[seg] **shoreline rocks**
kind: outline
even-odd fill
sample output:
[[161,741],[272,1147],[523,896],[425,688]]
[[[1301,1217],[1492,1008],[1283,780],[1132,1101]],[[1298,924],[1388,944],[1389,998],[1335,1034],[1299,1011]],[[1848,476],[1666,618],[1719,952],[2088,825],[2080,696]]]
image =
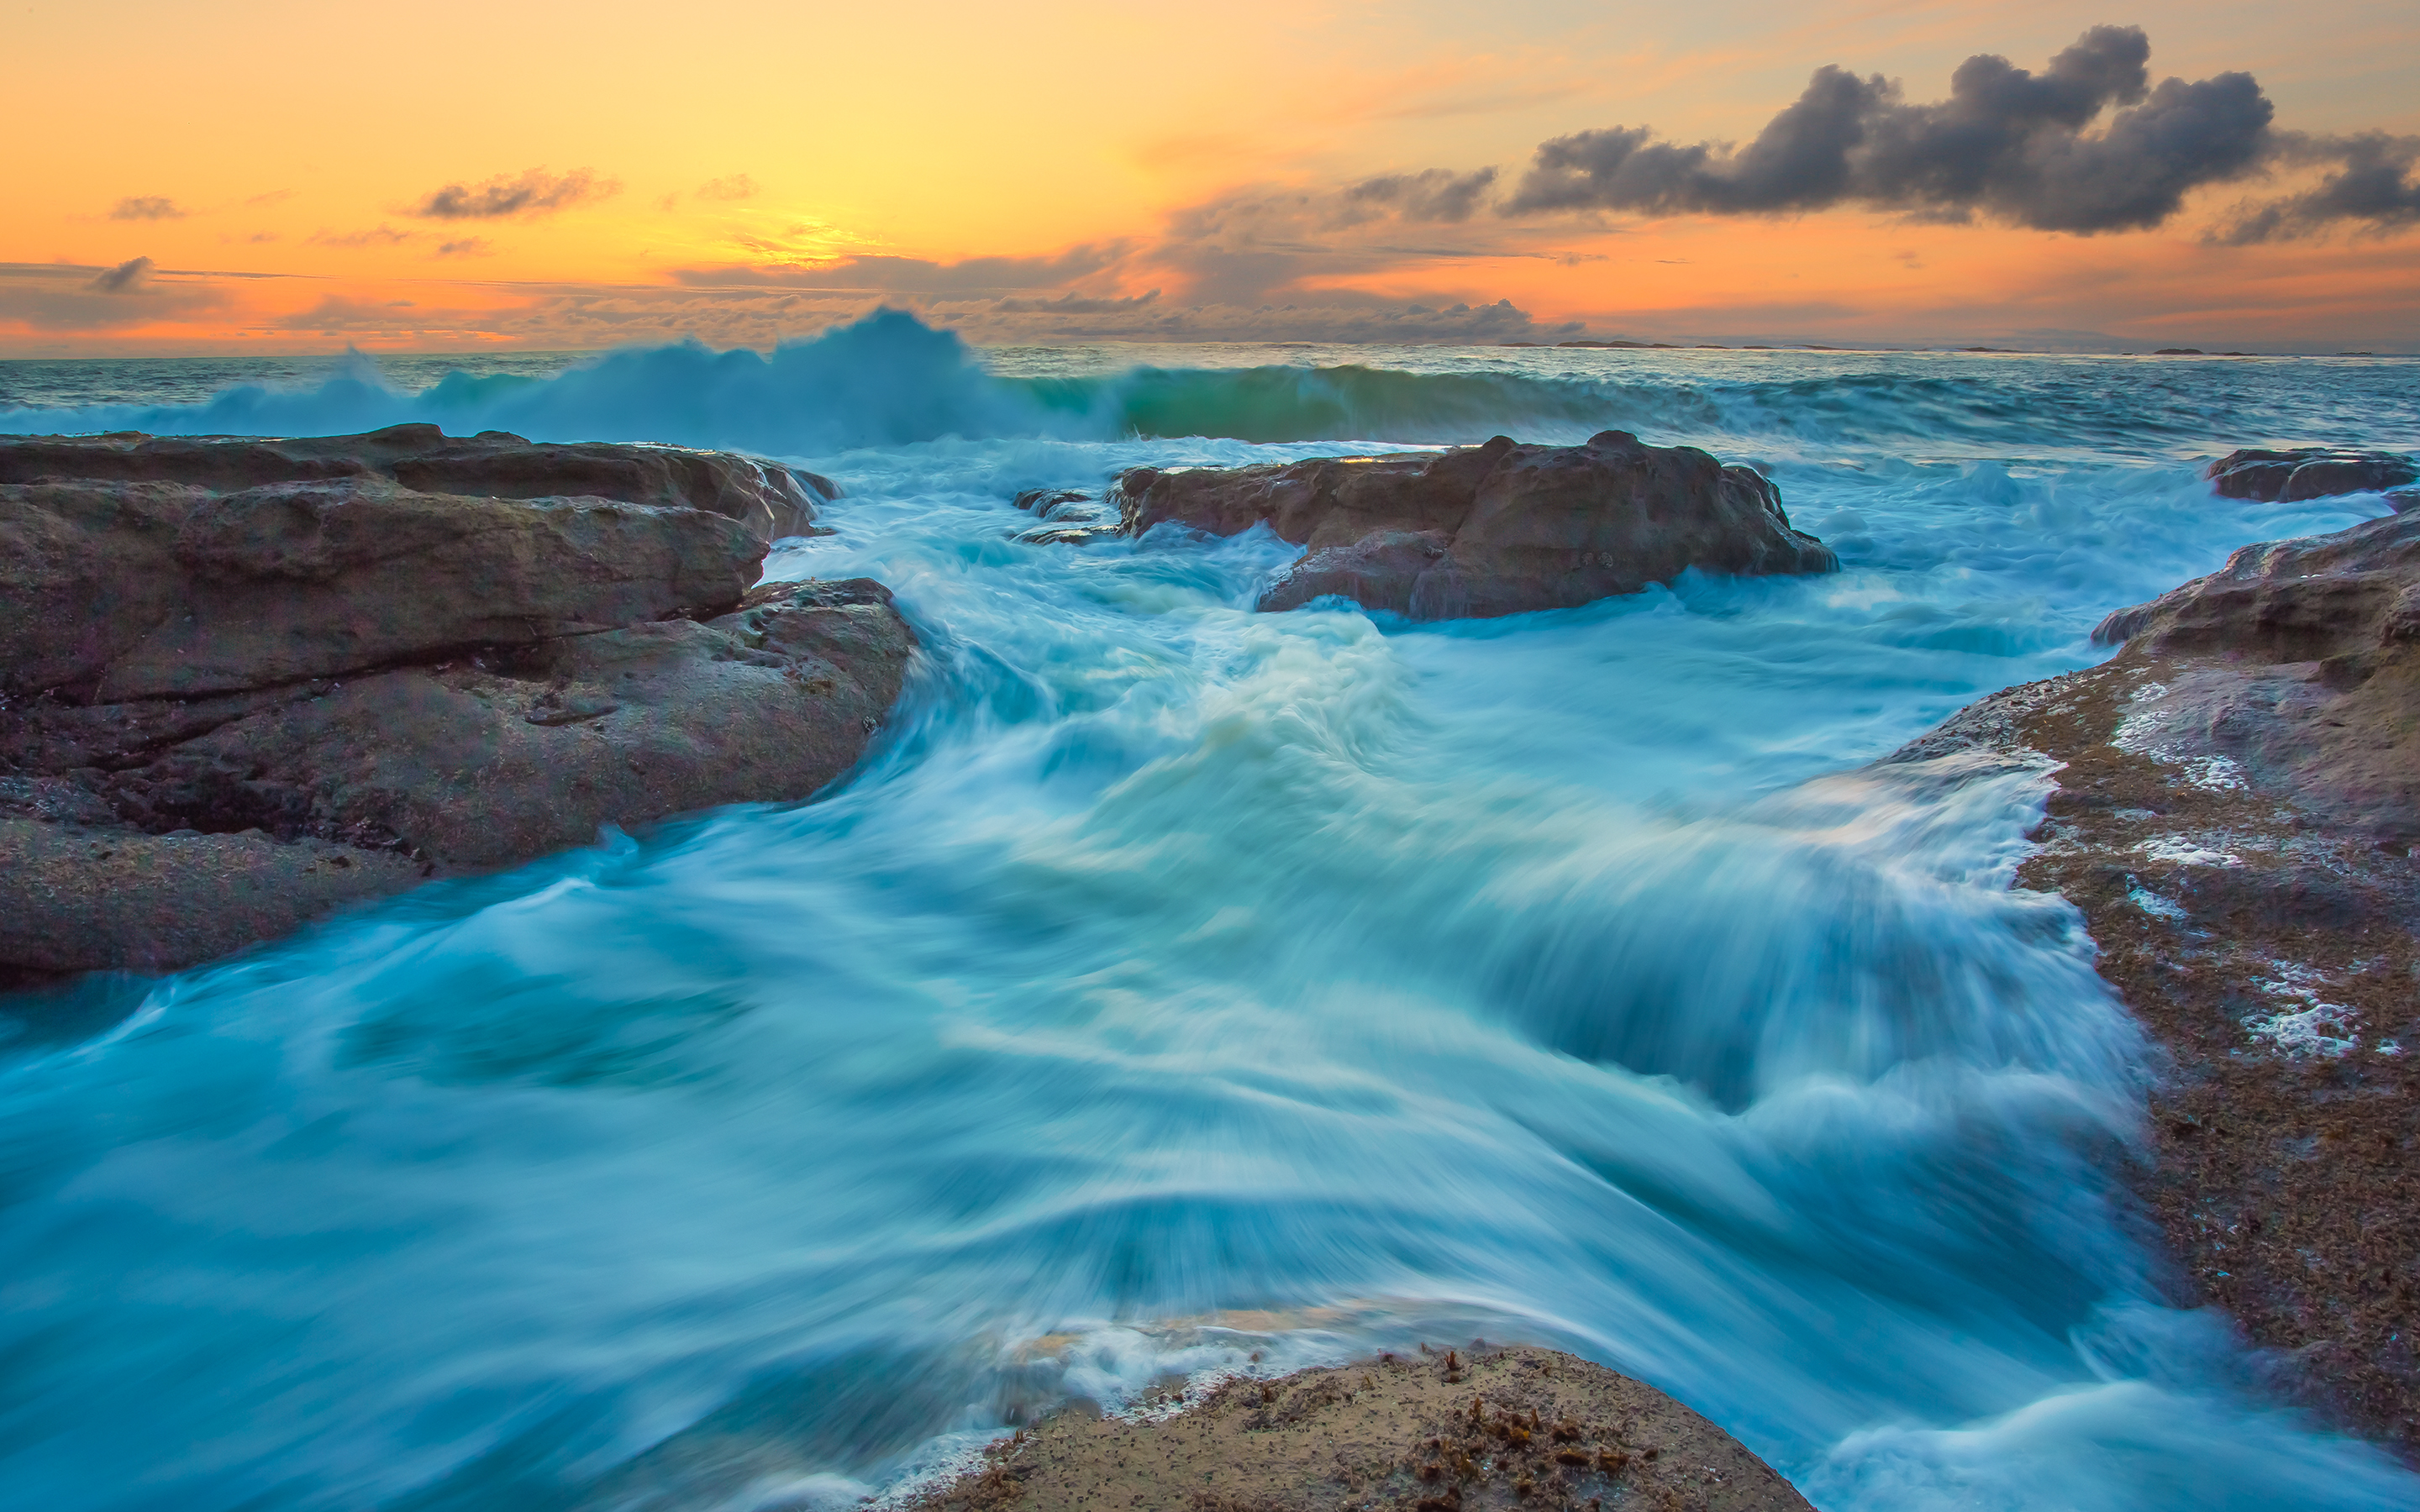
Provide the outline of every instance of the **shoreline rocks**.
[[1808,1504],[1777,1473],[1721,1428],[1652,1387],[1566,1353],[1535,1347],[1495,1348],[1475,1342],[1468,1350],[1437,1349],[1297,1372],[1277,1380],[1232,1379],[1176,1412],[1107,1418],[1068,1411],[992,1444],[979,1467],[908,1504],[907,1512],[1069,1512],[1079,1507],[1192,1508],[1194,1512],[1432,1512],[1653,1506],[1704,1512],[1807,1512]]
[[1606,431],[1580,446],[1523,445],[1500,435],[1479,447],[1235,469],[1128,470],[1113,485],[1124,532],[1136,536],[1169,522],[1230,536],[1263,523],[1306,552],[1264,594],[1256,608],[1280,612],[1331,594],[1416,620],[1488,617],[1581,605],[1670,580],[1691,567],[1739,577],[1837,571],[1838,556],[1814,537],[1791,527],[1775,485],[1750,468],[1725,465],[1694,447],[1648,447],[1628,432]]
[[2167,1288],[2180,1304],[2222,1306],[2272,1361],[2279,1389],[2420,1464],[2420,515],[2396,515],[2325,535],[2245,547],[2219,571],[2105,620],[2097,636],[2124,648],[2108,663],[1982,699],[1891,760],[1979,751],[2054,771],[2055,785],[2018,885],[2061,894],[2083,913],[2099,951],[2097,967],[2166,1055],[2149,1100],[2150,1164],[2133,1173],[2137,1196],[2168,1242]]
[[768,462],[670,448],[533,445],[493,432],[460,442],[419,426],[303,440],[0,438],[0,975],[21,980],[89,969],[175,970],[287,932],[334,908],[454,873],[504,867],[593,840],[600,824],[634,825],[729,802],[802,799],[853,765],[899,693],[915,639],[877,582],[753,584],[772,532],[813,529],[813,498],[832,490]]
[[2289,502],[2358,492],[2382,492],[2398,512],[2420,504],[2420,491],[2411,486],[2420,483],[2420,463],[2399,453],[2354,452],[2315,447],[2284,450],[2239,449],[2211,463],[2204,471],[2219,496],[2265,502]]

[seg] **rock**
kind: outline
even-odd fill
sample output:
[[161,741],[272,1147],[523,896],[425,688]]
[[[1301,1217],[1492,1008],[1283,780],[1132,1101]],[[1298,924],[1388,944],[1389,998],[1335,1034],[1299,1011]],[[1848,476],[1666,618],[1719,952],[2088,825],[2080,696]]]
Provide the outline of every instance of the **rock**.
[[2018,885],[2064,896],[2089,924],[2097,967],[2158,1044],[2146,1134],[2157,1164],[2126,1163],[2139,1199],[2169,1241],[2167,1288],[2180,1305],[2222,1305],[2273,1361],[2289,1394],[2420,1464],[2420,1368],[2407,1344],[2420,1327],[2420,1295],[2387,1279],[2420,1273],[2420,1195],[2407,1176],[2420,1141],[2420,516],[2405,514],[2324,535],[2246,547],[2218,571],[2103,621],[2096,638],[2123,647],[2108,663],[1986,698],[1895,758],[1984,773],[2028,764],[2055,784]]
[[287,439],[151,437],[133,432],[94,437],[0,437],[0,484],[28,484],[50,478],[182,484],[227,493],[279,483],[381,480],[416,492],[506,499],[592,497],[633,504],[703,510],[737,520],[762,541],[814,532],[814,504],[841,496],[834,484],[817,474],[743,455],[659,445],[595,442],[537,444],[501,431],[451,439],[434,424],[400,424],[365,435]]
[[733,607],[756,576],[766,547],[737,522],[717,514],[577,498],[527,501],[432,495],[360,478],[264,485],[220,495],[187,484],[64,481],[0,486],[0,692],[23,696],[55,691],[75,702],[192,696],[299,681],[387,662],[432,658],[492,642],[525,641]]
[[[2420,481],[2420,467],[2411,456],[2387,452],[2355,452],[2319,448],[2285,450],[2241,449],[2211,463],[2205,473],[2220,496],[2266,502],[2290,502],[2343,494],[2398,490]],[[2398,510],[2412,507],[2420,495],[2388,495]]]
[[[803,799],[851,766],[898,695],[915,640],[881,585],[864,579],[750,588],[767,544],[723,513],[593,497],[517,499],[431,494],[349,460],[334,441],[206,442],[174,455],[222,464],[227,492],[195,482],[64,478],[0,486],[0,973],[176,968],[284,933],[334,906],[413,886],[425,877],[511,865],[594,839],[600,824],[634,825],[722,803]],[[326,466],[318,479],[256,484],[248,447]],[[112,438],[103,471],[143,452],[141,439]],[[491,436],[479,455],[503,476],[519,467]]]
[[2330,820],[2390,841],[2420,840],[2420,514],[2383,517],[2331,534],[2245,547],[2217,572],[2188,583],[2149,603],[2113,613],[2093,633],[2097,641],[2126,644],[2133,661],[2163,666],[2162,691],[2142,713],[2192,740],[2192,755],[2220,757]]
[[1653,1388],[1590,1362],[1548,1349],[1472,1345],[1301,1371],[1273,1380],[1233,1378],[1181,1410],[1107,1419],[1097,1412],[1065,1412],[993,1443],[975,1469],[908,1504],[908,1512],[1068,1512],[1084,1507],[1195,1508],[1200,1512],[1394,1512],[1606,1506],[1689,1507],[1713,1512],[1805,1512],[1809,1504],[1780,1475],[1717,1426]]
[[1109,538],[1121,534],[1121,527],[1090,494],[1075,489],[1035,488],[1017,493],[1013,501],[1016,509],[1029,510],[1051,524],[1017,531],[1014,539],[1029,544],[1078,545],[1094,540]]
[[1838,557],[1816,538],[1792,529],[1773,484],[1751,469],[1725,465],[1696,448],[1646,446],[1627,432],[1606,431],[1579,447],[1526,446],[1500,436],[1480,447],[1236,469],[1129,470],[1115,484],[1124,530],[1137,535],[1167,522],[1226,536],[1265,522],[1280,538],[1309,548],[1264,594],[1257,608],[1282,611],[1331,594],[1419,620],[1494,616],[1578,605],[1672,579],[1689,568],[1742,576],[1837,571]]

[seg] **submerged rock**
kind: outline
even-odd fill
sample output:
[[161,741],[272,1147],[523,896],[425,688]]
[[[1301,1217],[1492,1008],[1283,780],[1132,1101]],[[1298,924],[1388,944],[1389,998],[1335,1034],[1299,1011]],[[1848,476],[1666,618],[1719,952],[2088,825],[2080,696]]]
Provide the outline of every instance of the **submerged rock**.
[[1012,500],[1017,509],[1030,511],[1047,524],[1019,530],[1014,538],[1029,544],[1075,545],[1113,537],[1122,532],[1119,524],[1092,495],[1079,490],[1061,488],[1036,488],[1020,492]]
[[1500,436],[1479,447],[1236,469],[1130,470],[1116,484],[1123,527],[1135,535],[1170,522],[1224,536],[1266,522],[1281,539],[1309,548],[1264,594],[1257,608],[1282,611],[1331,594],[1419,620],[1495,616],[1578,605],[1672,579],[1689,568],[1743,576],[1837,571],[1838,556],[1814,537],[1792,529],[1771,480],[1690,447],[1649,447],[1627,432],[1606,431],[1577,447],[1525,445]]
[[2420,1329],[2420,1194],[2408,1178],[2420,1121],[2420,514],[2385,517],[2326,535],[2245,547],[2218,571],[2104,620],[2096,636],[2123,649],[2108,663],[1983,699],[1895,758],[2033,765],[2055,784],[2020,885],[2066,896],[2089,923],[2099,969],[2164,1049],[2164,1078],[2151,1090],[2147,1135],[2159,1159],[2135,1179],[2140,1196],[2167,1236],[2174,1263],[2165,1282],[2180,1305],[2223,1305],[2273,1358],[2288,1388],[2349,1428],[2381,1439],[2420,1463],[2420,1367],[2407,1343]]
[[2420,481],[2420,466],[2412,457],[2397,453],[2343,451],[2322,448],[2304,448],[2286,450],[2240,449],[2211,463],[2205,472],[2220,496],[2266,502],[2288,502],[2358,492],[2386,492],[2399,511],[2420,502],[2420,493],[2401,491]]
[[1199,1512],[1433,1512],[1525,1508],[1686,1507],[1714,1512],[1806,1512],[1808,1504],[1784,1478],[1720,1427],[1652,1387],[1562,1351],[1474,1345],[1467,1350],[1437,1349],[1303,1371],[1274,1380],[1232,1379],[1173,1413],[1162,1409],[1129,1418],[1067,1412],[992,1444],[978,1468],[908,1504],[908,1512],[1068,1512],[1084,1507],[1197,1508]]
[[[0,465],[41,482],[0,482],[0,973],[177,968],[287,931],[332,907],[450,872],[502,867],[593,840],[600,824],[632,825],[721,803],[805,797],[852,765],[899,692],[915,640],[877,582],[773,584],[752,591],[768,542],[730,514],[675,503],[440,494],[396,481],[395,462],[455,456],[448,447],[384,433],[303,441],[0,441]],[[586,480],[746,479],[748,459],[596,444],[575,449]],[[534,480],[563,462],[561,447],[521,457],[494,434],[463,450],[494,480]],[[324,476],[259,483],[259,473],[301,459]],[[62,476],[82,458],[102,476]]]

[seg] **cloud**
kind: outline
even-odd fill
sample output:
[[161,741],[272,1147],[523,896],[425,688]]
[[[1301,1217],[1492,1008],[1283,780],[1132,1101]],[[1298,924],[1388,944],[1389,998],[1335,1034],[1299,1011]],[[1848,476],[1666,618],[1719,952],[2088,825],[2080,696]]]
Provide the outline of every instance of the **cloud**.
[[2336,170],[2309,191],[2268,203],[2239,206],[2228,221],[2213,231],[2212,239],[2231,246],[2312,236],[2341,221],[2366,222],[2381,234],[2420,222],[2420,177],[2413,172],[2420,160],[2420,137],[2398,137],[2372,131],[2345,136],[2287,136],[2282,138],[2278,156],[2289,164],[2330,164]]
[[61,264],[0,264],[0,330],[14,325],[37,332],[90,332],[148,325],[216,309],[224,303],[223,291],[189,280],[159,281],[151,258],[136,257],[111,268]]
[[1366,179],[1345,190],[1343,199],[1348,205],[1384,207],[1407,220],[1446,223],[1466,222],[1479,207],[1497,178],[1498,170],[1491,166],[1463,175],[1441,169]]
[[810,267],[724,266],[675,270],[674,278],[692,287],[778,286],[822,290],[966,295],[1052,288],[1103,270],[1126,254],[1128,243],[1081,244],[1050,257],[985,256],[951,262],[886,255],[855,255]]
[[2149,80],[2149,38],[2137,27],[2098,26],[2086,32],[2038,75],[1992,54],[1970,56],[1953,74],[1948,100],[1907,103],[1897,82],[1828,66],[1745,147],[1658,140],[1648,127],[1587,131],[1544,143],[1504,210],[1510,215],[1596,208],[1649,213],[1767,214],[1819,210],[1852,202],[1954,222],[1982,214],[2037,229],[2089,234],[2156,226],[2177,212],[2189,191],[2257,172],[2275,148],[2270,131],[2273,108],[2251,75],[2233,71],[2197,82]]
[[434,254],[439,256],[463,256],[485,255],[493,251],[492,243],[484,238],[471,237],[441,242]]
[[1093,297],[1071,292],[1054,299],[1002,298],[990,306],[993,312],[1004,315],[1096,316],[1125,314],[1139,311],[1158,301],[1162,291],[1156,288],[1141,295],[1127,297]]
[[376,227],[347,233],[334,233],[324,230],[316,233],[306,239],[312,244],[336,248],[355,249],[372,246],[395,245],[411,239],[418,233],[398,230],[382,224]]
[[137,256],[101,272],[85,286],[93,292],[115,296],[134,295],[146,292],[156,265],[149,256]]
[[183,219],[189,213],[167,196],[132,196],[121,198],[109,213],[109,219],[116,221],[156,221]]
[[753,197],[759,191],[755,182],[747,174],[737,174],[707,180],[694,191],[696,197],[712,200],[734,201]]
[[580,169],[558,176],[537,167],[517,176],[500,176],[474,185],[452,183],[428,194],[409,212],[424,219],[449,220],[497,219],[548,214],[617,194],[622,187],[617,179],[597,177],[591,170]]

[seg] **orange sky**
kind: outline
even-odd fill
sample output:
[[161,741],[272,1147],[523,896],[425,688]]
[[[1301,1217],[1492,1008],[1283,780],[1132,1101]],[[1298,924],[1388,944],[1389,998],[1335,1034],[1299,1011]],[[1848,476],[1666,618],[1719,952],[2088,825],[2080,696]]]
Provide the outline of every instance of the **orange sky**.
[[1098,4],[851,6],[708,0],[687,7],[439,0],[402,12],[279,0],[20,0],[10,22],[13,208],[0,229],[0,354],[593,347],[680,334],[760,346],[889,301],[990,342],[1089,337],[1779,340],[2420,349],[2420,236],[2410,224],[2336,224],[2298,239],[2226,248],[2206,235],[2236,204],[2304,182],[2253,178],[2211,185],[2156,228],[2082,236],[1851,207],[1792,215],[1568,213],[1339,224],[1337,193],[1371,175],[1498,167],[1509,188],[1540,141],[1593,127],[1647,126],[1679,141],[1748,139],[1827,62],[1902,79],[1909,100],[1939,100],[1959,60],[1985,51],[2035,69],[2090,25],[2123,22],[2149,32],[2153,78],[2249,69],[2295,131],[2420,133],[2420,13],[2406,3],[2137,5],[1882,3],[1807,21],[1807,8],[1715,0],[1687,8],[1542,0],[1491,7],[1231,1],[1210,11]]

